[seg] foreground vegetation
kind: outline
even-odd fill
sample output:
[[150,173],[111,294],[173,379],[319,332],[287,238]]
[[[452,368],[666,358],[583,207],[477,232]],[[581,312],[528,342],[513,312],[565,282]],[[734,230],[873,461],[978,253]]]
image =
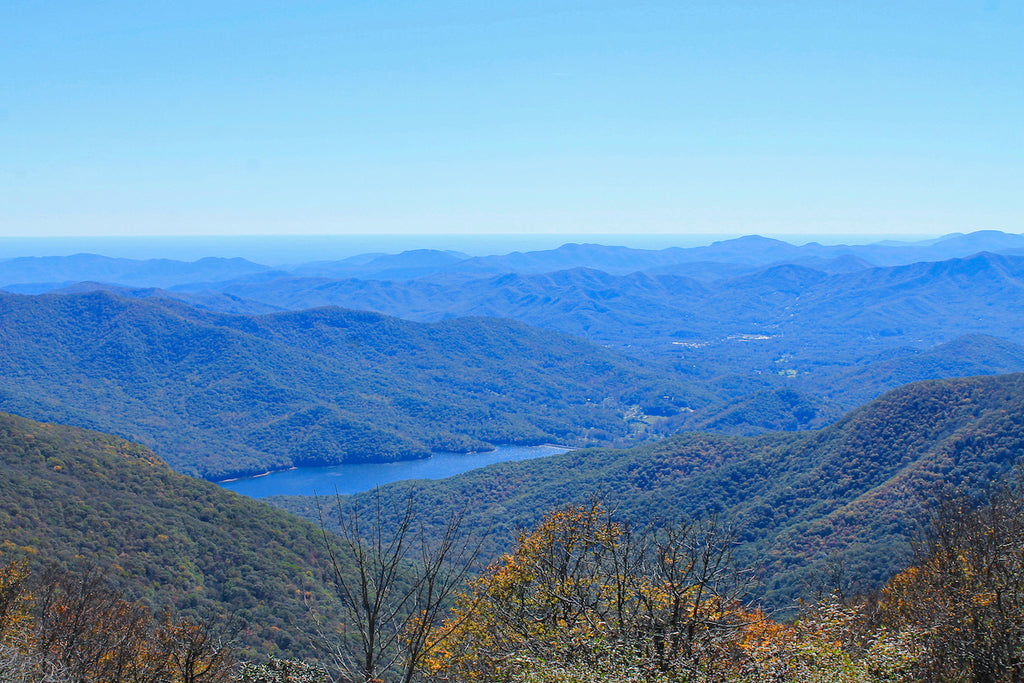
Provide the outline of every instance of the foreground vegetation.
[[329,676],[323,667],[294,660],[281,660],[271,656],[261,663],[239,661],[240,651],[222,626],[194,621],[164,613],[155,617],[143,603],[129,600],[110,587],[102,571],[70,572],[53,568],[41,577],[32,577],[27,561],[13,561],[0,568],[0,680],[9,683],[253,683],[323,683]]
[[[599,502],[559,509],[519,536],[514,549],[456,595],[450,610],[421,609],[422,581],[377,583],[417,541],[404,537],[383,541],[378,525],[368,524],[360,564],[367,573],[354,580],[355,596],[375,600],[377,587],[414,601],[416,608],[349,613],[361,635],[386,642],[368,658],[349,659],[337,681],[407,681],[667,683],[733,681],[888,683],[933,682],[1011,683],[1024,677],[1024,470],[1012,483],[996,488],[981,504],[962,495],[945,496],[937,503],[915,545],[916,562],[872,595],[849,598],[837,590],[806,606],[797,621],[781,623],[743,600],[750,575],[733,559],[734,531],[713,518],[695,522],[656,524],[639,531],[618,520]],[[222,630],[165,614],[155,619],[142,604],[130,602],[104,586],[98,574],[51,573],[34,584],[24,562],[11,562],[0,570],[0,680],[24,683],[67,681],[113,683],[315,683],[328,680],[328,669],[315,664],[271,659],[263,663],[241,664]],[[365,653],[366,640],[322,642],[336,653]]]
[[[137,683],[317,681],[525,681],[1017,681],[1024,671],[1024,476],[997,487],[1024,449],[1024,375],[939,382],[906,387],[816,434],[784,434],[745,439],[690,435],[634,451],[587,451],[549,459],[549,466],[505,466],[466,478],[488,488],[451,489],[452,482],[421,485],[413,498],[382,488],[376,495],[341,498],[332,506],[338,535],[207,483],[175,474],[149,450],[113,436],[0,415],[0,595],[1,681]],[[537,513],[508,543],[478,525],[498,505]],[[894,554],[914,528],[915,543],[881,582],[854,560],[870,548]],[[816,597],[789,611],[773,609],[781,573],[796,568],[815,586],[791,583],[787,593]],[[617,492],[576,500],[548,498],[554,490],[601,490],[591,473],[611,473]],[[784,524],[772,536],[763,519]]]
[[164,615],[156,619],[142,603],[129,601],[106,586],[101,574],[93,571],[82,574],[51,571],[41,580],[32,582],[27,561],[8,563],[0,572],[0,679],[10,682],[19,681],[71,682],[106,681],[158,682],[163,681],[221,681],[233,664],[229,649],[210,626]]
[[641,534],[614,520],[600,504],[568,507],[548,515],[534,530],[521,536],[515,549],[463,592],[423,664],[425,678],[467,681],[845,681],[853,682],[968,681],[1019,681],[1024,671],[1024,479],[997,490],[982,507],[961,496],[944,498],[932,512],[927,528],[917,540],[917,563],[891,579],[880,592],[850,599],[837,590],[805,608],[797,621],[782,624],[741,599],[747,574],[731,561],[732,534],[713,519],[694,524],[672,524]]
[[0,414],[0,558],[27,560],[38,573],[52,565],[67,571],[91,566],[104,573],[110,587],[158,614],[168,609],[196,623],[228,621],[238,624],[236,643],[244,652],[283,656],[312,655],[317,626],[309,620],[310,607],[328,619],[337,619],[339,603],[330,590],[327,554],[319,527],[204,481],[177,474],[148,449],[114,436]]
[[[471,501],[465,528],[478,531],[493,528],[485,548],[492,559],[505,552],[516,530],[536,525],[545,511],[586,502],[592,493],[600,493],[623,521],[638,527],[668,511],[682,518],[698,518],[711,514],[739,526],[736,552],[741,563],[760,566],[759,596],[772,608],[792,611],[809,584],[838,558],[847,565],[852,589],[873,591],[912,560],[905,543],[924,504],[937,485],[963,486],[978,492],[1010,472],[1024,449],[1024,374],[915,383],[889,393],[823,430],[742,438],[686,433],[652,444],[622,450],[592,449],[516,463],[504,463],[446,479],[416,484],[420,502],[418,520],[430,535],[444,528],[449,501]],[[393,525],[406,497],[407,484],[392,484],[380,488],[388,523]],[[298,498],[273,501],[288,510],[317,521],[314,500]],[[364,493],[351,498],[363,508],[372,507],[376,494]],[[328,528],[338,530],[336,511],[331,511]]]

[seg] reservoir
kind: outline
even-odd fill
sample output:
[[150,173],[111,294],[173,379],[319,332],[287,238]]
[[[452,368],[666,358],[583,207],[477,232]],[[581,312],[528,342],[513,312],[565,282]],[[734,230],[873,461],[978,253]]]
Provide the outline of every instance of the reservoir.
[[317,495],[350,494],[373,489],[378,485],[409,479],[441,479],[499,462],[523,460],[566,452],[571,449],[559,446],[546,445],[542,446],[499,446],[494,451],[471,454],[461,454],[438,452],[426,459],[385,463],[367,463],[317,467],[299,467],[258,476],[220,482],[221,486],[251,498],[260,498],[278,495]]

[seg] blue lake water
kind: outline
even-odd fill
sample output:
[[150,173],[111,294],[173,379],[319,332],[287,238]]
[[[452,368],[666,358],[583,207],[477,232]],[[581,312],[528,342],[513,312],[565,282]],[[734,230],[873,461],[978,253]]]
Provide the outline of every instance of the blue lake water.
[[220,482],[221,486],[254,499],[277,495],[317,495],[349,494],[370,490],[381,484],[410,479],[440,479],[498,462],[523,460],[562,453],[570,449],[558,446],[546,445],[542,446],[500,446],[491,452],[471,454],[436,453],[427,459],[389,463],[350,464],[324,467],[300,467],[259,476]]

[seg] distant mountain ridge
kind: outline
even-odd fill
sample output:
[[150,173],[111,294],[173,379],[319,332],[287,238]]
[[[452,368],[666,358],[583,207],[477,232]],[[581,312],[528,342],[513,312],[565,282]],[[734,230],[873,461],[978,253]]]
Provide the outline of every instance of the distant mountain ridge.
[[[0,409],[119,433],[155,446],[176,442],[164,451],[174,466],[213,478],[305,463],[421,457],[432,449],[473,450],[498,442],[616,443],[681,430],[701,429],[739,435],[822,427],[849,409],[903,382],[967,374],[1024,371],[1024,255],[990,253],[882,267],[866,261],[954,253],[988,245],[1011,252],[1024,236],[984,232],[910,244],[867,245],[856,254],[814,244],[799,247],[753,235],[693,249],[642,250],[594,245],[565,245],[561,249],[473,260],[457,252],[418,250],[396,255],[366,254],[342,261],[305,264],[288,272],[236,259],[137,262],[88,256],[0,262],[23,274],[64,275],[78,261],[104,276],[189,280],[169,288],[80,281],[54,291],[72,298],[98,292],[151,303],[101,325],[90,314],[71,322],[72,309],[11,309],[0,322],[0,332],[13,346],[0,349]],[[634,376],[635,390],[594,379],[563,350],[598,353],[615,382]],[[196,339],[225,339],[219,359],[174,355],[174,345],[193,350]],[[274,313],[296,324],[285,334],[250,319]],[[340,325],[364,325],[366,333],[336,332],[323,339],[312,332]],[[490,271],[542,269],[574,263],[596,264],[540,273]],[[87,377],[58,382],[75,365],[89,368]],[[433,328],[384,321],[378,314],[441,326]],[[334,306],[352,309],[332,317],[309,309]],[[629,355],[628,359],[582,344],[581,339]],[[499,330],[528,343],[501,344]],[[199,464],[193,460],[201,450],[220,454]],[[506,320],[573,337],[550,336]],[[603,387],[596,396],[584,389],[596,382]],[[57,329],[44,324],[56,315]]]
[[167,299],[179,301],[201,310],[244,315],[277,312],[283,309],[252,300],[248,300],[228,294],[205,291],[195,293],[175,292],[154,287],[134,288],[95,282],[84,281],[50,291],[55,294],[84,294],[101,291],[128,298],[143,299]]
[[[298,465],[424,457],[432,450],[472,451],[500,443],[614,444],[694,429],[741,435],[822,427],[852,408],[905,381],[1024,370],[1024,347],[1009,340],[1024,322],[1009,257],[987,257],[872,271],[879,290],[828,287],[838,277],[796,266],[780,266],[740,280],[734,299],[710,297],[707,283],[637,274],[621,278],[597,271],[568,271],[540,277],[502,275],[504,295],[492,294],[489,306],[510,307],[583,335],[617,334],[635,342],[638,332],[671,341],[670,350],[644,362],[568,337],[497,318],[456,319],[425,325],[365,312],[328,309],[257,315],[233,315],[199,309],[150,290],[124,290],[32,297],[0,294],[0,410],[112,432],[155,447],[180,471],[217,479]],[[943,270],[942,287],[929,292],[928,271]],[[671,293],[679,306],[668,315],[658,301]],[[784,313],[775,329],[757,323],[775,312]],[[200,307],[215,294],[178,296]],[[253,303],[237,297],[229,301],[242,313]],[[846,297],[845,308],[827,306],[829,297]],[[935,328],[917,329],[915,311]],[[987,291],[984,310],[977,309],[977,291]],[[944,341],[940,336],[962,330],[971,334]],[[926,343],[924,331],[942,343]]]
[[983,252],[969,257],[897,266],[839,270],[831,274],[799,264],[782,264],[714,281],[704,281],[672,273],[615,275],[602,270],[578,268],[541,274],[508,273],[471,279],[437,276],[408,282],[314,279],[287,277],[249,282],[243,280],[218,285],[213,291],[288,309],[333,305],[373,310],[411,320],[433,321],[466,316],[505,317],[620,348],[641,347],[646,352],[672,352],[674,341],[715,343],[731,335],[757,334],[792,339],[794,344],[810,339],[846,338],[872,349],[902,344],[935,345],[969,332],[1024,340],[1024,257]]
[[109,258],[88,253],[65,257],[21,257],[0,261],[0,287],[21,293],[39,293],[85,280],[130,287],[163,287],[222,282],[279,272],[284,277],[405,281],[440,275],[478,277],[505,273],[540,274],[576,268],[590,268],[621,276],[636,272],[671,272],[685,276],[688,269],[701,270],[701,278],[737,275],[737,268],[755,269],[782,263],[804,264],[828,272],[842,272],[863,267],[904,265],[920,261],[938,261],[969,256],[983,251],[1024,255],[1024,236],[989,230],[909,243],[882,243],[862,245],[822,245],[814,242],[798,246],[783,241],[754,235],[715,242],[704,247],[674,247],[658,250],[588,244],[568,243],[556,249],[474,257],[455,251],[417,249],[396,254],[368,253],[340,260],[271,267],[236,258],[206,258],[190,263],[165,259],[141,260]]
[[469,259],[468,255],[458,252],[423,249],[402,252],[398,254],[367,254],[333,262],[315,262],[303,264],[289,269],[290,273],[299,277],[355,278],[364,277],[381,280],[407,280],[431,274]]
[[271,270],[266,266],[253,263],[240,258],[204,258],[194,262],[184,262],[167,259],[140,260],[108,257],[91,254],[78,254],[65,257],[22,257],[0,261],[0,288],[13,288],[24,293],[39,293],[79,282],[90,281],[129,286],[154,287],[165,287],[187,283],[233,279]]

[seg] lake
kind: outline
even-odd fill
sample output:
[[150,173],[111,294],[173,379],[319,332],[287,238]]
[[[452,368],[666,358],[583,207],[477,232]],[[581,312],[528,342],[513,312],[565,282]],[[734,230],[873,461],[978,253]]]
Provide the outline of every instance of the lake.
[[277,495],[317,495],[350,494],[370,490],[379,485],[409,479],[441,479],[499,462],[524,460],[567,452],[568,448],[550,445],[538,446],[499,446],[494,451],[473,454],[435,453],[427,459],[386,463],[370,463],[315,467],[300,467],[257,476],[220,482],[220,486],[252,498],[260,498]]

